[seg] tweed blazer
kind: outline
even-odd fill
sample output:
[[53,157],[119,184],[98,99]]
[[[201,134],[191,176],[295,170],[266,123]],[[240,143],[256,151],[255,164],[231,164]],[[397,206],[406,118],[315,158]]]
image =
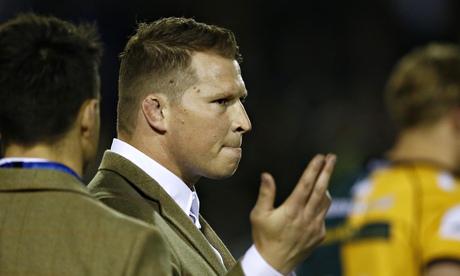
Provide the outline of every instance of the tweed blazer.
[[[152,224],[159,228],[168,243],[171,253],[173,275],[194,275],[198,276],[219,275],[244,275],[240,262],[236,263],[230,252],[205,220],[200,215],[199,220],[202,227],[201,231],[194,225],[190,219],[179,206],[155,180],[130,161],[123,157],[110,151],[106,151],[103,158],[97,174],[90,183],[88,187],[91,193],[97,198],[109,206],[121,212]],[[224,261],[224,266],[210,245],[219,251]]]
[[0,275],[95,275],[99,276],[130,275],[171,275],[170,259],[166,245],[158,230],[143,222],[124,215],[109,208],[91,196],[82,182],[70,174],[60,171],[43,169],[0,168]]

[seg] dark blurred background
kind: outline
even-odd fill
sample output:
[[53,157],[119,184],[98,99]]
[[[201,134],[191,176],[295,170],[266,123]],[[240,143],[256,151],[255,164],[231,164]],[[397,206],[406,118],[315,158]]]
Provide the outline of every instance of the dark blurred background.
[[86,183],[94,176],[104,150],[109,148],[115,133],[117,95],[118,55],[133,32],[137,22],[151,21],[168,16],[183,16],[229,28],[236,34],[244,60],[241,65],[249,96],[245,106],[253,124],[253,130],[245,136],[243,147],[243,158],[235,175],[227,180],[200,180],[197,187],[201,202],[201,212],[214,228],[236,257],[240,257],[252,242],[249,215],[257,197],[261,171],[267,171],[273,174],[277,182],[277,204],[282,203],[292,190],[308,161],[317,153],[335,152],[339,158],[331,185],[349,172],[360,167],[367,158],[379,154],[391,145],[394,135],[385,113],[381,95],[387,77],[397,59],[414,47],[433,41],[446,41],[458,43],[460,39],[460,0],[324,0],[284,1],[236,0],[232,1],[190,0],[147,1],[135,0],[0,0],[0,19],[2,23],[20,11],[33,11],[41,14],[52,15],[75,22],[90,21],[98,24],[106,48],[101,68],[102,88],[102,129],[99,152],[85,176]]

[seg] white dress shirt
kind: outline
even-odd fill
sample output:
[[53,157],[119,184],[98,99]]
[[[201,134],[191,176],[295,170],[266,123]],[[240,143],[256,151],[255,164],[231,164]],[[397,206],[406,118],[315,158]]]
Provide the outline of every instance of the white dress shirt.
[[[127,143],[115,138],[111,146],[111,151],[120,155],[129,160],[158,182],[161,187],[167,192],[186,214],[191,217],[197,227],[201,230],[201,226],[198,220],[199,212],[199,200],[196,191],[192,191],[181,179],[164,167],[137,149]],[[253,244],[245,254],[241,262],[242,268],[245,275],[252,276],[280,276],[282,275],[268,264],[259,253]],[[222,258],[217,250],[213,248],[216,253],[223,263]],[[289,275],[295,275],[294,272]]]

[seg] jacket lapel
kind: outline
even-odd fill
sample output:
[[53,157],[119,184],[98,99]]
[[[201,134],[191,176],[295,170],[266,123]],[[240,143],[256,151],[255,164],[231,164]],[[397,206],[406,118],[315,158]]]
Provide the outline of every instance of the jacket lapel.
[[232,255],[224,244],[218,236],[214,231],[209,225],[204,218],[200,215],[200,223],[202,227],[202,231],[204,235],[209,242],[220,254],[224,262],[224,264],[227,270],[234,266],[236,262]]
[[206,225],[205,235],[198,229],[184,212],[159,184],[141,169],[125,158],[113,152],[106,151],[99,169],[114,171],[122,176],[135,187],[142,192],[142,196],[147,199],[157,202],[159,207],[159,214],[179,231],[186,240],[196,249],[216,272],[219,276],[227,271],[210,245],[210,242],[220,253],[224,260],[225,266],[230,267],[226,264],[235,263],[234,259],[214,232],[204,220],[200,217],[200,221],[202,225]]

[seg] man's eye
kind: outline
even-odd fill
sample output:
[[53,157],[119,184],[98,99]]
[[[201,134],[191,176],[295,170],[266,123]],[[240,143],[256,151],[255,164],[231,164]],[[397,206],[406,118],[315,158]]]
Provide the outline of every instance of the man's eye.
[[219,99],[214,102],[218,103],[220,105],[224,105],[229,102],[228,101],[227,99],[226,99]]

